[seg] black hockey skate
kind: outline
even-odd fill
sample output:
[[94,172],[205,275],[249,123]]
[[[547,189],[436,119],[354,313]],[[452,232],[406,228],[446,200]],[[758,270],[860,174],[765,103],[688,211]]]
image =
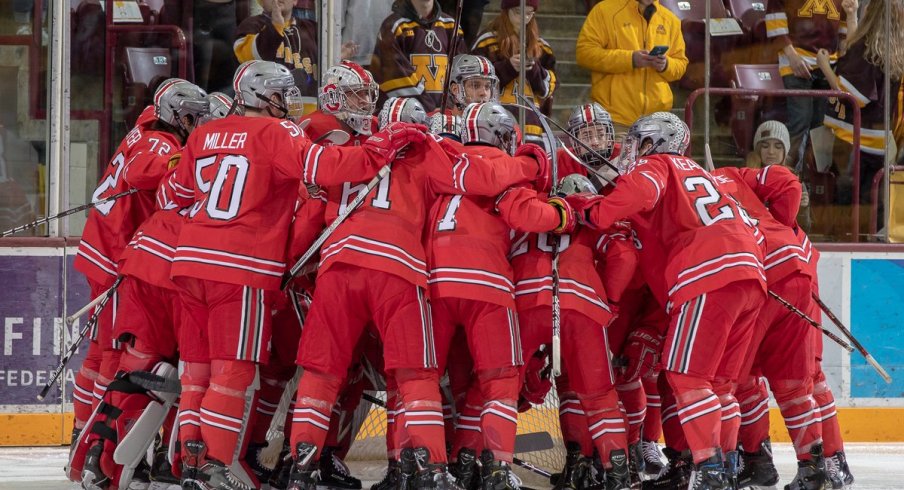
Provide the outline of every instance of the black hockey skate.
[[352,476],[348,467],[335,453],[334,448],[327,447],[322,452],[319,466],[320,470],[320,479],[318,483],[318,488],[324,489],[345,490],[361,490],[362,486],[360,480]]
[[266,443],[258,443],[250,442],[245,455],[245,462],[247,466],[260,482],[268,482],[272,476],[273,471],[260,463],[260,453],[269,445]]
[[757,452],[740,451],[740,456],[742,468],[738,477],[738,488],[753,487],[770,487],[776,485],[779,480],[779,476],[773,460],[770,438],[766,438],[761,444]]
[[271,489],[276,490],[284,490],[287,488],[289,481],[289,476],[293,465],[293,461],[290,455],[290,450],[288,441],[284,439],[283,447],[281,451],[275,467],[272,472],[269,482]]
[[827,482],[826,467],[822,444],[814,444],[810,450],[811,459],[806,461],[798,461],[798,471],[792,481],[783,488],[786,490],[823,490]]
[[467,490],[475,490],[480,487],[481,483],[480,473],[474,450],[467,448],[461,448],[457,456],[457,462],[449,464],[449,471],[456,479],[459,485]]
[[839,451],[826,459],[826,466],[827,476],[833,490],[846,489],[850,488],[854,482],[854,478],[849,469],[844,451]]
[[659,477],[642,482],[642,490],[670,490],[687,488],[693,466],[692,460],[689,453],[684,454],[667,447],[662,451],[668,460],[667,469]]
[[716,453],[705,461],[694,465],[688,490],[721,490],[730,488],[730,482],[727,475],[721,451],[722,450],[716,447]]
[[521,481],[513,472],[510,466],[507,462],[496,461],[491,450],[484,450],[481,455],[482,473],[482,483],[481,488],[484,490],[520,490]]
[[233,474],[230,469],[220,462],[206,457],[207,448],[203,441],[187,441],[184,448],[188,453],[187,461],[183,468],[182,477],[182,490],[254,490],[252,486],[247,485]]
[[554,490],[574,490],[587,487],[589,483],[587,480],[590,475],[590,460],[582,457],[580,447],[578,443],[569,441],[565,443],[566,451],[566,456],[565,465],[562,472],[555,474],[550,477],[550,483],[554,485]]
[[641,475],[643,472],[645,463],[643,459],[643,454],[640,442],[633,444],[629,444],[628,451],[629,458],[628,463],[628,467],[630,486],[631,489],[639,489],[641,484],[642,479]]
[[371,486],[370,490],[397,490],[401,478],[400,465],[399,461],[395,460],[388,460],[388,464],[384,478],[377,483]]
[[180,480],[173,475],[172,467],[168,459],[168,447],[159,444],[155,451],[152,465],[149,472],[150,481],[169,484],[179,484]]
[[653,441],[641,440],[640,445],[640,450],[643,460],[641,471],[650,478],[657,478],[663,474],[668,468],[668,463],[657,441]]
[[[413,454],[417,469],[412,481],[408,483],[411,490],[464,490],[457,483],[445,464],[435,464],[430,462],[428,450],[424,447],[421,447],[413,449]],[[406,462],[403,456],[403,464]]]
[[103,449],[103,442],[99,441],[88,450],[86,455],[83,469],[81,475],[82,480],[81,485],[84,490],[106,490],[111,483],[109,477],[103,474],[100,465],[100,459]]
[[631,487],[628,461],[628,457],[623,449],[610,451],[610,460],[611,468],[605,471],[605,477],[602,488],[605,490],[630,490]]
[[314,460],[317,449],[313,444],[305,443],[298,443],[295,449],[295,456],[293,464],[292,462],[287,490],[315,490],[319,481],[319,471],[318,466]]

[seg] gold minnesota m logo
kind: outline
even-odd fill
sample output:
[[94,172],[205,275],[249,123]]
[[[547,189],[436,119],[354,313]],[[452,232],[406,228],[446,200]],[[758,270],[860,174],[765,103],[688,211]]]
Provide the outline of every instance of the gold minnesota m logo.
[[805,4],[798,10],[798,17],[812,17],[814,14],[819,15],[824,15],[831,20],[840,20],[840,14],[834,0],[807,0]]

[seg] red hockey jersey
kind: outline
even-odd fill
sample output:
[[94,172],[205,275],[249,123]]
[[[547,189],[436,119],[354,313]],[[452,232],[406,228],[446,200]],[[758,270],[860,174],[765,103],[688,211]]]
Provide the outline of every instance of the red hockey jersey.
[[[430,292],[431,298],[450,297],[489,302],[515,309],[512,269],[508,259],[513,229],[542,232],[554,229],[559,223],[555,209],[544,203],[546,209],[526,207],[515,210],[503,219],[495,210],[496,197],[441,195],[433,204],[430,211],[426,237]],[[524,157],[511,157],[495,147],[468,145],[464,150],[470,158],[481,158],[493,165],[516,168],[520,165],[517,160]]]
[[122,254],[120,271],[122,275],[134,276],[149,284],[168,289],[177,289],[171,278],[171,268],[174,258],[179,234],[188,210],[162,209],[157,211],[139,227],[132,239]]
[[720,192],[713,177],[693,161],[685,157],[661,154],[641,158],[619,179],[616,187],[589,210],[591,224],[605,229],[619,219],[629,219],[641,243],[641,257],[644,261],[650,254],[666,258],[665,277],[668,287],[667,309],[730,283],[747,279],[759,281],[765,290],[762,249],[757,243],[757,231],[735,202]]
[[[801,272],[809,276],[809,262],[811,255],[808,250],[804,250],[793,230],[789,227],[780,223],[773,217],[750,185],[748,178],[756,185],[756,170],[744,168],[726,167],[717,169],[713,172],[720,189],[724,189],[739,201],[751,218],[757,220],[757,227],[765,237],[766,249],[763,263],[768,283],[775,283],[795,272]],[[792,178],[797,179],[791,174]]]
[[[601,232],[587,228],[579,228],[574,234],[560,236],[559,269],[560,285],[559,290],[561,308],[580,312],[601,325],[607,325],[612,316],[601,280],[594,267],[595,260],[601,251],[596,247],[606,242],[601,239]],[[551,305],[553,236],[549,233],[520,233],[514,238],[509,257],[514,271],[516,304],[519,310]],[[508,219],[521,213],[528,207],[547,208],[553,212],[542,212],[543,223],[538,219],[537,228],[553,229],[559,225],[560,219],[557,211],[546,204],[546,196],[532,189],[516,188],[508,191],[500,197],[497,208],[501,215]]]
[[167,171],[170,156],[178,151],[181,145],[173,134],[153,129],[156,119],[153,115],[153,108],[147,108],[140,117],[137,124],[120,144],[92,196],[94,202],[134,188],[141,189],[137,192],[96,206],[90,210],[74,264],[75,268],[95,283],[110,284],[115,278],[120,257],[139,225],[155,211],[154,193]]
[[351,177],[358,181],[372,178],[386,161],[366,147],[328,148],[312,143],[294,122],[272,118],[231,115],[208,123],[194,131],[186,144],[180,164],[166,184],[176,197],[176,204],[182,206],[194,203],[180,235],[172,269],[172,276],[185,276],[273,290],[278,289],[285,269],[290,226],[301,180],[316,185],[333,185]]
[[[428,206],[432,204],[436,194],[462,194],[482,196],[495,196],[508,187],[533,181],[537,177],[538,163],[527,157],[516,159],[518,166],[501,166],[479,155],[458,154],[456,146],[441,138],[429,138],[426,143],[408,149],[404,158],[395,162],[391,171],[359,209],[337,228],[321,250],[320,273],[326,272],[334,263],[344,263],[394,274],[421,287],[427,288],[428,271],[425,250],[422,242]],[[347,182],[341,185],[327,188],[327,222],[332,222],[365,186]]]

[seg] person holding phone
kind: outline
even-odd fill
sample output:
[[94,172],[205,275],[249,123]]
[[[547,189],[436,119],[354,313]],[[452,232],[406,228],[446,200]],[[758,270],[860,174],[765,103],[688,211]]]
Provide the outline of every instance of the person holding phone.
[[672,107],[673,97],[669,83],[680,79],[684,74],[688,63],[679,19],[656,0],[615,0],[598,3],[590,12],[577,39],[576,54],[578,64],[591,71],[592,99],[610,112],[617,137],[623,136],[631,124],[640,117],[659,111],[669,111]]

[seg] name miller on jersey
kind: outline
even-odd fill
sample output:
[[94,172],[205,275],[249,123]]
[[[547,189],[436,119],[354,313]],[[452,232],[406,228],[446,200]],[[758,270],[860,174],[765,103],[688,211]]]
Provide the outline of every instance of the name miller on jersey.
[[247,133],[223,133],[216,132],[205,135],[203,150],[236,149],[243,149],[247,137]]

